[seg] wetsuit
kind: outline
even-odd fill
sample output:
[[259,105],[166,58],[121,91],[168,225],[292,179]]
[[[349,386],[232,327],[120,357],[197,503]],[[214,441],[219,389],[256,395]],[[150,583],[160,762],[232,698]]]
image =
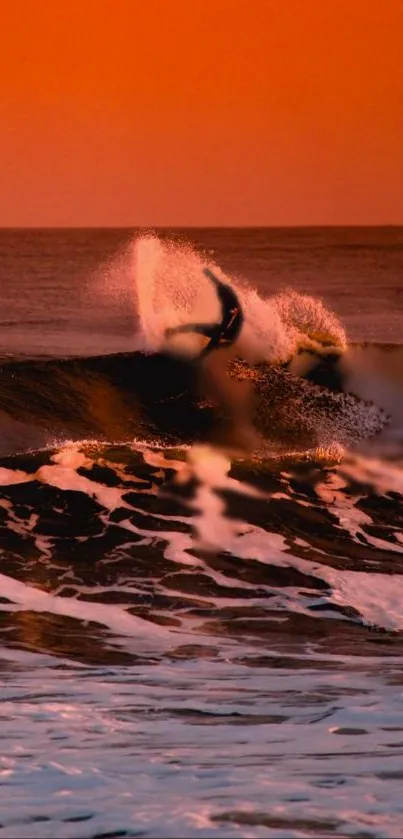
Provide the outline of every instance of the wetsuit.
[[169,328],[165,331],[166,337],[179,333],[196,332],[210,338],[209,342],[199,355],[200,359],[219,347],[232,345],[236,341],[242,326],[244,318],[238,298],[235,292],[232,288],[221,281],[208,269],[204,269],[205,275],[215,284],[217,291],[217,295],[220,301],[222,314],[221,322],[216,324],[184,324],[173,328]]

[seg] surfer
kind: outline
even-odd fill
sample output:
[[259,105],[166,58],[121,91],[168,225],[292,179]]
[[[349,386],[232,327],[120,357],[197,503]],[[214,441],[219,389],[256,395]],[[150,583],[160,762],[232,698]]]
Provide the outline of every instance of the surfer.
[[220,301],[222,314],[221,318],[221,322],[209,324],[185,324],[165,329],[165,336],[169,337],[175,334],[181,333],[196,332],[210,339],[209,342],[199,355],[200,358],[204,357],[216,349],[226,346],[231,346],[236,340],[240,332],[244,319],[243,313],[237,296],[233,288],[219,280],[210,269],[206,268],[203,273],[215,284],[218,297]]

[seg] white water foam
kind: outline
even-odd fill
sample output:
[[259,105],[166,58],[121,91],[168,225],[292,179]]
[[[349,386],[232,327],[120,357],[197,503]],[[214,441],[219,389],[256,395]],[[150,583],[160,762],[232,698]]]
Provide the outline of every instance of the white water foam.
[[[194,522],[197,535],[190,546],[226,551],[239,558],[256,560],[265,564],[294,568],[302,573],[328,582],[331,589],[324,597],[327,602],[351,607],[357,611],[367,625],[374,625],[388,630],[401,631],[403,627],[403,578],[398,575],[336,569],[293,555],[286,539],[281,535],[241,521],[230,520],[225,515],[225,505],[214,490],[225,488],[242,492],[246,487],[228,477],[231,462],[208,446],[190,450],[189,465],[201,483],[193,505],[200,510]],[[403,545],[390,543],[361,531],[361,525],[371,522],[371,518],[354,506],[359,498],[349,499],[338,492],[346,484],[342,476],[331,474],[331,481],[317,488],[317,495],[329,504],[339,519],[340,526],[347,530],[354,541],[360,532],[372,547],[403,554]],[[351,459],[349,470],[352,477],[359,478],[360,472],[378,481],[378,492],[387,491],[389,470],[384,475],[378,460],[368,464],[363,458]],[[271,608],[283,609],[287,607],[293,611],[312,615],[305,602],[298,597],[298,590],[279,591],[275,600],[271,600]],[[403,491],[400,470],[391,470],[390,478]],[[228,585],[228,579],[224,578],[224,585]],[[162,455],[167,466],[169,461]],[[313,601],[319,599],[314,594]]]
[[43,613],[47,612],[86,621],[92,621],[106,627],[118,635],[130,636],[144,640],[155,638],[159,640],[167,640],[169,636],[168,630],[156,624],[131,614],[122,605],[116,606],[111,604],[93,603],[84,602],[72,597],[67,598],[43,591],[36,587],[30,586],[11,577],[0,573],[0,585],[3,596],[10,600],[13,605],[9,608],[2,603],[2,611],[22,609]]
[[[250,559],[266,565],[293,568],[308,576],[326,581],[329,585],[329,592],[319,594],[314,587],[303,592],[291,586],[274,591],[269,585],[271,611],[276,610],[286,618],[288,611],[314,615],[309,607],[320,602],[322,608],[327,603],[351,607],[359,613],[365,623],[391,630],[403,630],[403,579],[401,575],[337,569],[293,554],[291,541],[280,534],[247,522],[226,517],[226,504],[217,491],[224,489],[270,502],[270,496],[229,476],[231,462],[228,455],[210,446],[198,446],[186,450],[186,461],[171,459],[168,452],[144,451],[144,459],[153,466],[174,469],[180,479],[197,478],[198,484],[195,497],[186,503],[192,512],[191,518],[157,515],[161,522],[165,519],[187,521],[194,528],[187,533],[161,527],[157,537],[164,545],[165,558],[179,565],[201,568],[217,584],[227,590],[239,586],[238,577],[232,578],[212,568],[192,553],[196,549],[225,551],[242,560]],[[351,456],[316,486],[317,497],[338,519],[340,527],[347,531],[352,539],[373,548],[403,554],[402,540],[387,541],[372,535],[362,528],[371,523],[370,515],[356,508],[360,493],[350,497],[343,492],[347,478],[365,482],[370,481],[374,492],[383,495],[393,490],[401,495],[403,491],[401,471],[392,467],[384,468],[384,463]],[[160,632],[149,626],[149,621],[131,616],[123,603],[118,606],[88,603],[48,593],[26,585],[5,575],[0,575],[3,595],[11,600],[10,609],[33,609],[101,623],[120,635],[142,637],[157,635],[168,641],[173,630],[163,628]],[[92,460],[76,446],[70,444],[53,456],[51,465],[41,466],[35,474],[5,469],[0,476],[5,485],[28,482],[37,480],[60,489],[78,491],[93,497],[109,512],[122,507],[128,509],[128,518],[120,521],[119,526],[146,539],[156,539],[156,531],[136,525],[130,520],[131,512],[144,512],[123,500],[125,487],[109,487],[76,472],[81,466],[91,466]],[[13,527],[31,530],[34,523],[32,517],[23,523],[13,519]],[[188,621],[183,633],[200,630],[198,620]],[[310,506],[310,502],[293,496],[294,503]],[[45,543],[43,552],[49,559],[49,544]],[[253,585],[243,582],[246,588],[253,589]]]

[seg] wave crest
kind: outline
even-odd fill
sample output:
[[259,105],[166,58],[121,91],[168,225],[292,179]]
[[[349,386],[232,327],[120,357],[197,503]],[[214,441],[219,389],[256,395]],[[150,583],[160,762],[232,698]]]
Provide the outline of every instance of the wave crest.
[[[207,265],[223,280],[234,287],[241,301],[245,316],[245,321],[239,341],[239,352],[250,362],[280,363],[289,361],[299,349],[312,349],[319,353],[333,351],[343,352],[346,346],[346,335],[336,316],[318,299],[292,291],[286,291],[265,299],[244,283],[228,276],[206,256],[185,243],[161,239],[154,234],[139,236],[133,243],[136,287],[141,328],[149,351],[158,351],[165,347],[164,332],[166,328],[189,322],[208,323],[219,320],[220,310],[215,290],[203,275],[203,268]],[[191,354],[199,351],[203,337],[194,334],[178,335],[170,346]]]

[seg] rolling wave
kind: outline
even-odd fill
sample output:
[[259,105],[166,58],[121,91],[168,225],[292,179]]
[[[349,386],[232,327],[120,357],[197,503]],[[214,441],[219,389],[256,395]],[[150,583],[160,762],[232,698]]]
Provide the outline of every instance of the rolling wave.
[[[227,368],[218,367],[214,377],[214,363],[208,374],[190,360],[157,353],[137,353],[61,360],[28,360],[3,363],[0,367],[1,395],[0,430],[0,456],[53,444],[54,440],[96,438],[105,442],[139,439],[173,445],[213,440],[218,427],[225,432],[245,401],[242,385],[249,384],[248,417],[259,434],[261,445],[310,447],[335,443],[350,444],[379,432],[389,420],[381,405],[335,389],[335,361],[314,360],[304,378],[293,374],[286,365],[248,364],[236,359],[229,360]],[[228,398],[228,384],[234,382],[234,389]]]

